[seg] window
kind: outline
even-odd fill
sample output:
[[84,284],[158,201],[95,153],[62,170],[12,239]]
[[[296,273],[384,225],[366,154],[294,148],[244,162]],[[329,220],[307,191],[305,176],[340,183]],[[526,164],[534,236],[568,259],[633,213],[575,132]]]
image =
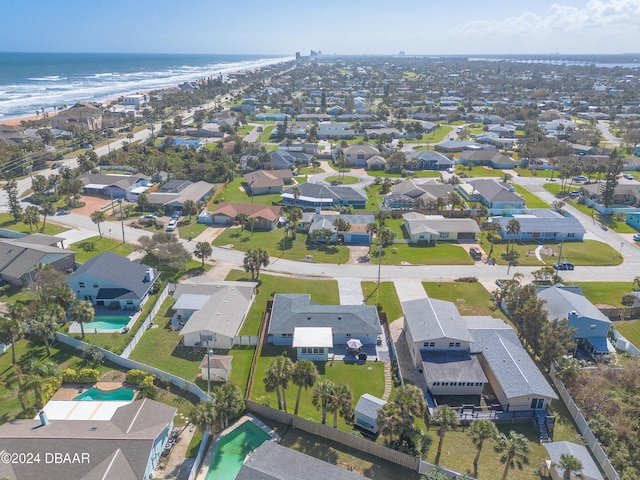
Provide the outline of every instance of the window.
[[282,338],[292,338],[293,336],[293,334],[289,333],[283,333],[282,336]]
[[575,233],[568,233],[567,236],[567,238],[575,238]]
[[595,324],[591,324],[590,326],[590,330],[594,330],[596,329],[596,325]]
[[93,283],[93,288],[99,288],[99,287],[98,283]]
[[79,282],[79,287],[81,288],[85,288],[85,283],[83,282]]
[[460,342],[450,342],[449,344],[449,348],[459,348],[460,346]]
[[133,305],[133,300],[127,300],[127,305]]
[[440,238],[444,239],[449,238],[449,232],[440,232]]
[[301,349],[301,353],[309,355],[310,354],[322,354],[324,353],[322,348],[316,347],[304,347],[302,348]]
[[434,348],[435,346],[435,342],[424,342],[423,345],[425,347]]

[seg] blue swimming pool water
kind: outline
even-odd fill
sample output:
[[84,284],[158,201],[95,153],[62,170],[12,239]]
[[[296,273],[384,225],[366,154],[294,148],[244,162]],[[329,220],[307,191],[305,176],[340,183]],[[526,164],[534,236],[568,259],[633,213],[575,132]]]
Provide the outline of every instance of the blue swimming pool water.
[[111,390],[102,390],[97,388],[93,388],[73,398],[73,400],[80,401],[128,401],[133,399],[134,395],[134,391],[130,389],[122,388]]
[[85,323],[84,327],[85,331],[90,333],[93,329],[100,330],[113,330],[115,331],[120,330],[128,324],[130,320],[130,316],[117,316],[95,316],[92,322]]

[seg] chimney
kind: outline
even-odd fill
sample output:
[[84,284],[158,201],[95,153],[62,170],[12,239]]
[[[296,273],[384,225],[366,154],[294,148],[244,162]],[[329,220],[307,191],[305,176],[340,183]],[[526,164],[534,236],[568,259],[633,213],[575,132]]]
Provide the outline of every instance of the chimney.
[[153,269],[148,267],[145,273],[145,282],[151,282],[153,279]]
[[39,413],[39,418],[41,422],[41,426],[45,426],[49,424],[48,418],[45,411],[44,410],[40,410]]

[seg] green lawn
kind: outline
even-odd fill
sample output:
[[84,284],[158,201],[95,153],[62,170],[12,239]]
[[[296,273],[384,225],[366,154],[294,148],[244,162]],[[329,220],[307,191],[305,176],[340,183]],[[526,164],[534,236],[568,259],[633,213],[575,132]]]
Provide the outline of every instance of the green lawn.
[[389,169],[387,170],[368,170],[367,173],[370,176],[376,177],[391,178],[409,178],[413,177],[422,178],[440,178],[442,172],[431,170],[427,170],[407,171],[404,177],[403,173],[397,169]]
[[300,168],[297,172],[301,175],[312,175],[320,173],[323,173],[324,171],[321,167],[317,167],[313,166],[313,167]]
[[[451,243],[439,243],[434,246],[424,246],[413,244],[395,244],[385,247],[382,252],[381,265],[397,265],[405,263],[416,265],[474,265],[473,260],[463,246]],[[378,263],[377,250],[371,253],[371,262]]]
[[479,283],[455,282],[423,282],[423,286],[429,297],[441,300],[454,302],[461,315],[470,316],[492,316],[498,318],[506,318],[501,310],[491,310],[492,303],[489,292]]
[[188,217],[179,222],[178,227],[179,237],[185,239],[189,238],[193,239],[202,233],[207,229],[207,224],[202,224],[197,222],[197,217],[194,215],[190,221]]
[[[315,362],[320,374],[320,379],[327,379],[339,383],[345,383],[351,388],[354,406],[362,394],[367,393],[381,398],[384,392],[384,362],[367,362],[363,364],[348,364],[341,361],[327,362]],[[289,347],[263,346],[262,355],[258,357],[251,391],[251,399],[259,403],[265,404],[277,409],[277,402],[275,393],[266,393],[263,380],[264,374],[274,357],[285,352],[295,361],[295,350]],[[299,413],[301,417],[318,422],[321,422],[321,412],[312,405],[312,395],[311,390],[302,392]],[[286,391],[287,406],[289,411],[293,413],[297,392],[297,388],[291,383]],[[351,427],[347,425],[343,419],[339,419],[338,428],[350,431]],[[332,425],[333,417],[328,415],[327,423]]]
[[21,221],[17,222],[14,221],[12,216],[8,213],[0,213],[0,228],[3,228],[26,234],[35,233],[44,233],[50,235],[55,235],[66,231],[69,229],[64,227],[50,223],[53,217],[47,217],[47,221],[43,232],[42,229],[42,220],[38,226],[33,226],[31,230],[29,226]]
[[629,282],[573,282],[573,285],[581,287],[584,295],[591,303],[598,304],[608,304],[617,307],[623,307],[621,301],[623,294],[628,294],[632,292],[632,284],[630,280]]
[[355,184],[359,182],[359,178],[357,177],[352,176],[348,175],[334,175],[326,178],[325,180],[330,183],[334,182],[345,185]]
[[361,282],[361,285],[366,305],[375,305],[378,303],[382,306],[382,310],[386,313],[389,323],[401,317],[403,313],[396,291],[395,286],[393,282],[381,282],[379,291],[377,288],[377,282]]
[[527,208],[534,209],[540,208],[547,209],[552,207],[548,204],[532,193],[524,187],[520,185],[516,184],[512,184],[518,194],[522,196],[525,199]]
[[441,142],[444,138],[448,136],[450,132],[455,128],[451,126],[441,126],[436,128],[433,132],[423,136],[423,138],[417,143],[436,143]]
[[270,141],[271,135],[275,126],[276,125],[269,125],[263,127],[263,132],[259,135],[258,140],[259,143],[266,143]]
[[[313,301],[319,304],[339,304],[339,294],[336,280],[312,280],[275,276],[261,273],[256,296],[242,327],[239,335],[258,335],[260,323],[267,302],[276,293],[300,294],[309,293]],[[250,275],[245,272],[233,269],[225,279],[231,281],[250,280]]]
[[638,348],[640,348],[640,320],[631,320],[627,321],[615,322],[615,328],[631,343]]
[[380,205],[384,199],[385,195],[379,194],[382,187],[381,185],[372,185],[374,184],[368,186],[365,190],[367,194],[367,202],[366,209],[372,211],[377,211],[380,209]]
[[489,167],[479,166],[473,166],[470,170],[468,166],[461,165],[455,166],[455,174],[461,178],[470,177],[501,177],[506,173],[500,170],[493,169]]
[[313,262],[324,263],[335,263],[346,262],[349,257],[348,247],[343,246],[307,243],[307,235],[303,233],[298,233],[295,241],[289,236],[286,241],[286,248],[283,253],[284,229],[279,228],[269,231],[256,231],[252,234],[250,230],[238,228],[228,228],[214,240],[213,244],[218,246],[233,245],[233,249],[246,252],[250,249],[259,248],[265,249],[274,257],[296,260],[304,260],[305,256],[309,255],[313,256]]
[[[278,194],[274,194],[258,195],[252,196],[248,194],[241,188],[245,182],[244,177],[237,177],[225,187],[218,197],[218,200],[222,201],[240,203],[252,203],[264,205],[270,205],[275,201],[280,201],[282,195]],[[211,208],[215,208],[215,203]]]
[[[563,242],[562,258],[577,265],[594,266],[620,265],[623,259],[619,252],[607,244],[593,240],[585,240],[574,242]],[[537,246],[538,242],[517,242],[514,248],[521,255],[514,261],[514,265],[531,266],[544,266],[533,253]],[[493,256],[499,265],[508,265],[508,261],[504,258],[507,246],[506,242],[501,243],[495,242]],[[551,265],[558,261],[559,248],[557,243],[549,243],[546,245],[554,249],[556,256],[540,255],[546,265]],[[490,243],[484,236],[480,243],[487,254],[490,250]]]
[[109,251],[125,257],[133,251],[132,245],[127,243],[124,244],[110,238],[96,236],[71,245],[70,248],[76,252],[76,261],[83,264],[90,259],[103,253]]
[[18,301],[24,301],[31,300],[37,298],[37,294],[33,291],[32,291],[27,287],[13,287],[7,284],[0,289],[0,303],[14,303]]

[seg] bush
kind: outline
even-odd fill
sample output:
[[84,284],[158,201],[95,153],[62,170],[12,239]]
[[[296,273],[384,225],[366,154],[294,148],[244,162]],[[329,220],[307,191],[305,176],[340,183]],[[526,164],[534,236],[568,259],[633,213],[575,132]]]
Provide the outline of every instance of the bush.
[[77,372],[76,380],[75,381],[79,383],[93,383],[98,381],[99,377],[99,371],[95,369],[89,368],[84,368]]
[[68,368],[62,371],[62,381],[65,383],[72,383],[76,382],[77,374],[75,370],[71,368]]
[[631,294],[626,294],[622,296],[621,303],[626,306],[630,306],[634,304],[635,300],[635,296]]
[[126,374],[126,382],[136,385],[141,385],[142,383],[148,375],[146,372],[138,369],[131,369]]
[[455,279],[455,282],[472,283],[476,283],[478,282],[478,278],[476,277],[462,277]]
[[139,393],[140,392],[140,397],[154,399],[158,397],[158,391],[154,385],[155,375],[147,375],[143,380],[140,385]]
[[57,391],[60,387],[62,383],[62,379],[59,377],[53,377],[49,383],[45,385],[42,389],[41,394],[36,400],[36,406],[41,409],[52,397]]

